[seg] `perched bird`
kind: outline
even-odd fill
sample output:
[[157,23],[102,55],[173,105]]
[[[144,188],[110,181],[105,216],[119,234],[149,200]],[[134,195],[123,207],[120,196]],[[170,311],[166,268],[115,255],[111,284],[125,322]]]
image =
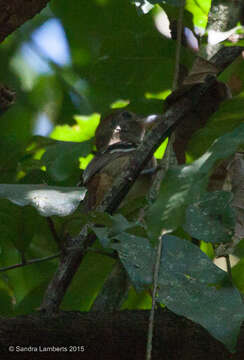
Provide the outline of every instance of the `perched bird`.
[[[132,112],[120,110],[114,112],[101,120],[95,134],[95,142],[98,152],[83,173],[83,184],[88,188],[88,195],[86,199],[86,206],[88,210],[95,209],[101,202],[105,194],[111,187],[115,179],[121,172],[128,163],[131,155],[136,149],[144,137],[146,125],[145,118],[138,115]],[[147,174],[141,174],[127,195],[126,199],[131,199],[136,197],[145,195],[150,187],[152,176],[151,172],[146,171]],[[147,168],[154,168],[155,164],[153,160],[148,163]]]

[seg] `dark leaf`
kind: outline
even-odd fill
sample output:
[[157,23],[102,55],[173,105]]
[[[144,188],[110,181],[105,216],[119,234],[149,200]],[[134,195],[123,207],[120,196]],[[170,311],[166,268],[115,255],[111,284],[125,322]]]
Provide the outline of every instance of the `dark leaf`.
[[186,211],[186,220],[184,228],[193,238],[207,242],[217,243],[230,241],[233,235],[235,226],[235,218],[233,209],[230,207],[230,203],[233,197],[232,192],[216,191],[209,193],[205,193],[199,200],[188,207]]

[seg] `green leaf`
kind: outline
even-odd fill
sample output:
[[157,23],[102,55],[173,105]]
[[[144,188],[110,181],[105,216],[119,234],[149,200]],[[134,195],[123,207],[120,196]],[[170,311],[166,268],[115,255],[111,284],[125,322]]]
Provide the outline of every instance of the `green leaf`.
[[183,227],[193,238],[207,242],[217,243],[230,241],[234,233],[235,223],[235,218],[233,209],[230,206],[233,196],[231,192],[218,191],[209,193],[205,193],[199,200],[188,207],[186,211],[186,221]]
[[[233,351],[235,347],[241,324],[244,318],[244,306],[240,295],[236,288],[231,285],[230,281],[226,281],[226,273],[214,265],[210,259],[196,246],[185,240],[172,236],[165,236],[163,239],[163,247],[159,279],[159,284],[158,299],[162,302],[172,311],[182,316],[185,316],[193,321],[198,323],[207,329],[215,338],[224,343],[229,350]],[[217,284],[223,283],[221,287]]]
[[196,132],[190,141],[187,147],[187,151],[191,157],[191,158],[195,159],[203,154],[208,148],[218,137],[222,136],[228,132],[232,131],[243,123],[244,119],[242,108],[244,97],[244,92],[223,103],[222,103],[218,111],[214,114],[203,128]]
[[[175,22],[178,20],[179,16],[180,9],[178,5],[179,4],[173,4],[170,2],[166,2],[168,3],[161,3],[160,5],[167,15],[169,19],[170,22]],[[193,14],[194,16],[194,14],[187,10],[185,5],[183,16],[183,26],[186,27],[187,27],[193,31],[194,31]]]
[[[23,299],[42,283],[45,281],[46,285],[47,285],[53,276],[53,274],[57,267],[58,259],[53,259],[48,261],[36,263],[28,266],[20,267],[4,273],[4,278],[10,289],[17,306]],[[53,240],[50,235],[50,230],[46,228],[45,234],[43,227],[38,226],[38,234],[25,252],[25,259],[29,260],[30,259],[40,258],[44,256],[52,255],[53,251],[57,251],[55,245],[51,243]],[[0,258],[1,267],[4,267],[21,263],[21,259],[19,253],[13,245],[7,241],[3,241],[2,244],[3,251]],[[36,240],[39,235],[40,233],[39,245]],[[51,253],[50,248],[55,248]]]
[[[107,112],[110,104],[119,99],[125,99],[137,105],[132,110],[139,113],[150,111],[150,101],[145,102],[145,93],[158,93],[170,88],[172,83],[173,67],[172,59],[175,52],[175,42],[164,38],[155,30],[154,15],[152,11],[146,16],[138,16],[136,9],[129,1],[120,0],[114,1],[103,1],[103,3],[96,1],[81,2],[77,1],[72,4],[72,12],[65,0],[61,0],[51,5],[54,15],[62,18],[62,23],[65,29],[72,29],[72,31],[67,31],[66,35],[71,47],[73,64],[77,73],[81,74],[80,82],[86,83],[82,95],[87,96],[91,108],[100,113]],[[189,63],[189,59],[193,57],[189,51],[182,49],[182,60],[184,64]],[[158,110],[162,110],[162,103],[158,101]],[[113,33],[111,33],[111,21],[117,26],[113,26]],[[153,102],[154,109],[152,111],[157,111]]]
[[108,228],[104,227],[91,226],[92,231],[93,231],[102,245],[103,247],[107,247],[109,244],[111,240],[110,236],[110,232]]
[[91,252],[86,255],[75,276],[70,287],[68,292],[66,292],[64,299],[60,307],[64,310],[71,310],[88,311],[101,289],[106,278],[111,271],[114,264],[114,260],[99,254]]
[[206,153],[197,160],[189,165],[175,167],[170,169],[167,173],[161,186],[158,198],[148,211],[147,220],[148,227],[153,240],[156,240],[161,233],[162,229],[167,230],[173,230],[184,223],[185,219],[185,211],[187,206],[199,200],[200,196],[205,192],[206,186],[213,167],[217,160],[220,160],[228,157],[233,154],[244,141],[244,123],[231,132],[226,134],[213,143]]
[[70,177],[75,171],[79,169],[78,162],[79,157],[84,157],[88,155],[92,150],[92,146],[91,142],[87,141],[81,143],[57,141],[55,145],[48,147],[42,158],[43,163],[46,167],[47,171],[54,180],[59,181],[63,181]]
[[110,103],[110,108],[115,109],[122,108],[126,107],[129,103],[129,100],[125,100],[122,99],[114,101],[111,105]]
[[137,309],[146,310],[150,310],[152,305],[152,300],[147,290],[142,291],[144,292],[137,293],[132,286],[129,291],[128,297],[123,304],[121,310],[126,310],[124,309],[131,310],[139,310]]
[[45,216],[54,216],[52,215],[65,216],[69,215],[76,210],[80,203],[84,198],[87,189],[82,188],[70,187],[53,187],[45,185],[27,185],[23,184],[19,185],[15,184],[0,184],[0,198],[7,199],[17,205],[22,206],[30,205],[36,208],[40,215]]
[[165,152],[168,142],[168,137],[159,147],[155,152],[154,155],[156,159],[161,159],[163,156]]
[[208,21],[208,14],[210,10],[212,0],[201,0],[201,2],[200,2],[196,0],[186,0],[186,4],[185,9],[189,11],[193,16],[193,20],[194,26],[196,26],[205,29]]
[[[181,5],[182,1],[183,0],[147,0],[149,3],[154,4],[159,4],[161,3],[168,4],[170,5],[179,7]],[[139,0],[139,2],[143,3],[146,1],[144,0]]]
[[[158,284],[158,292],[157,299],[172,311],[193,321],[198,323],[207,329],[215,338],[224,343],[229,350],[233,351],[235,347],[241,324],[244,318],[244,307],[240,294],[231,284],[226,273],[213,264],[211,260],[196,246],[186,240],[181,239],[174,236],[163,236],[163,245]],[[151,246],[147,239],[134,236],[123,233],[116,236],[116,239],[120,241],[111,246],[118,251],[120,258],[132,281],[135,287],[139,291],[152,284],[152,276],[155,260],[155,255],[156,251]]]
[[235,247],[234,250],[234,255],[235,255],[240,258],[244,258],[244,239],[241,239]]
[[37,311],[41,304],[43,296],[45,292],[48,285],[48,282],[45,281],[32,288],[25,296],[16,306],[14,310],[15,316],[22,314],[20,315],[28,314],[36,310]]
[[[119,234],[125,232],[123,231],[137,232],[137,233],[143,230],[137,222],[129,222],[122,214],[117,214],[112,216],[108,214],[104,213],[97,212],[93,212],[88,215],[88,222],[91,218],[93,224],[97,224],[89,226],[94,232],[103,246],[107,247],[113,238],[114,238]],[[102,225],[106,227],[99,227],[95,225]]]
[[155,258],[155,250],[151,246],[146,238],[140,237],[126,233],[116,234],[115,238],[120,241],[111,245],[112,248],[118,251],[120,259],[137,291],[141,291],[145,289],[146,286],[150,286],[152,283],[152,278],[153,266]]
[[[194,0],[186,0],[185,5],[185,10],[183,22],[184,26],[188,27],[194,31],[194,26],[196,26],[205,29],[208,21],[208,15],[211,5],[211,0],[201,0],[201,2]],[[181,6],[182,2],[181,0],[164,0],[162,1],[157,1],[157,3],[161,3],[167,14],[171,18],[173,14],[173,18],[178,19],[179,14],[178,13],[178,8]],[[190,13],[192,17],[192,20],[190,20]],[[193,24],[190,22],[193,21]]]
[[[18,163],[19,159],[23,157],[24,150],[24,146],[19,144],[18,141],[13,141],[15,140],[11,137],[13,136],[6,137],[6,135],[1,138],[0,145],[0,153],[5,155],[0,157],[0,167],[3,171],[0,171],[0,182],[11,182],[15,180],[16,178],[16,170]],[[5,134],[5,130],[1,133]],[[0,132],[2,131],[0,126]]]
[[0,289],[0,315],[3,316],[9,316],[13,315],[13,309],[12,300],[10,296],[6,290],[2,289]]
[[141,196],[139,197],[138,197],[126,200],[124,204],[119,208],[119,213],[126,217],[129,220],[137,219],[138,218],[138,214],[141,209],[145,208],[146,205],[148,205],[148,202],[145,196]]
[[212,261],[215,257],[215,254],[213,246],[211,243],[207,243],[203,241],[201,241],[200,246],[201,251],[203,251]]
[[232,275],[234,283],[237,287],[242,293],[243,295],[244,291],[244,259],[242,258],[234,267],[233,265],[232,271]]
[[88,116],[82,115],[74,115],[74,119],[76,122],[76,124],[71,126],[66,124],[64,125],[60,125],[56,126],[50,135],[51,138],[58,140],[64,141],[68,141],[83,142],[90,139],[94,137],[95,131],[99,123],[100,118],[100,114],[95,113]]
[[[12,243],[17,250],[18,250],[20,254],[24,255],[29,246],[33,239],[38,229],[38,234],[42,234],[43,229],[47,230],[47,224],[44,218],[37,215],[36,211],[33,207],[27,206],[23,209],[14,204],[7,200],[1,198],[0,205],[0,231],[1,235],[0,242],[1,246],[8,244],[12,246]],[[4,254],[4,260],[8,260],[9,252]],[[45,237],[48,242],[49,238],[45,232]],[[47,232],[50,232],[49,228]],[[11,248],[10,252],[13,251]]]

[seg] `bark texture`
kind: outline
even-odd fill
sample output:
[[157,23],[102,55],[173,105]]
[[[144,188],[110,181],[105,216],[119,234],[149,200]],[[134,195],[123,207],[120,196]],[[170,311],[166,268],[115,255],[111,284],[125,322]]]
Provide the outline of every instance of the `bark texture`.
[[[140,360],[145,359],[146,341],[149,313],[148,311],[122,311],[120,312],[91,312],[87,313],[71,312],[62,312],[51,318],[45,318],[41,313],[9,319],[1,317],[0,328],[0,345],[1,359],[17,358],[21,352],[21,359],[66,358],[88,360],[102,359],[131,360]],[[231,359],[238,360],[244,358],[244,328],[242,328],[236,354],[230,354],[223,345],[214,339],[200,326],[167,310],[158,309],[156,316],[152,359],[177,360],[204,359],[224,360]],[[54,347],[52,351],[46,351],[45,347]],[[23,347],[31,347],[22,351]],[[13,348],[9,352],[9,345]]]
[[0,43],[9,35],[13,32],[25,22],[33,17],[41,11],[47,4],[51,0],[14,0],[8,1],[4,0],[0,0]]

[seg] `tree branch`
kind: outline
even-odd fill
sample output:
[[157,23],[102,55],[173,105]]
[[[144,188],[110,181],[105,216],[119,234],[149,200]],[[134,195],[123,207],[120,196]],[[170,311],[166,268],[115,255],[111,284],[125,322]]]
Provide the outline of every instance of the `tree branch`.
[[[145,359],[147,330],[148,324],[149,311],[139,310],[135,311],[103,312],[61,312],[57,316],[50,318],[43,317],[41,313],[13,318],[1,318],[0,325],[0,353],[4,353],[3,359],[21,358],[32,359],[55,358],[57,351],[59,359],[75,359],[80,358],[84,360],[110,359],[123,360],[140,360]],[[207,355],[207,360],[240,360],[244,358],[244,328],[242,327],[236,353],[231,355],[221,343],[211,337],[209,333],[199,325],[176,315],[168,310],[158,308],[155,319],[155,331],[153,341],[152,359],[177,360],[188,360],[192,359],[205,360]],[[44,347],[55,348],[48,353],[44,352]],[[80,347],[84,345],[84,352]],[[19,350],[25,347],[29,349]],[[24,353],[22,358],[20,352]],[[11,349],[14,355],[10,354]]]
[[53,255],[41,258],[29,260],[23,261],[22,263],[11,265],[6,267],[0,268],[0,272],[3,272],[18,268],[30,265],[37,263],[38,263],[51,260],[56,258],[60,256],[60,253],[58,253]]
[[47,4],[50,0],[18,0],[12,1],[0,0],[0,43],[9,35],[28,20],[35,16],[37,14],[44,8],[45,8]]

